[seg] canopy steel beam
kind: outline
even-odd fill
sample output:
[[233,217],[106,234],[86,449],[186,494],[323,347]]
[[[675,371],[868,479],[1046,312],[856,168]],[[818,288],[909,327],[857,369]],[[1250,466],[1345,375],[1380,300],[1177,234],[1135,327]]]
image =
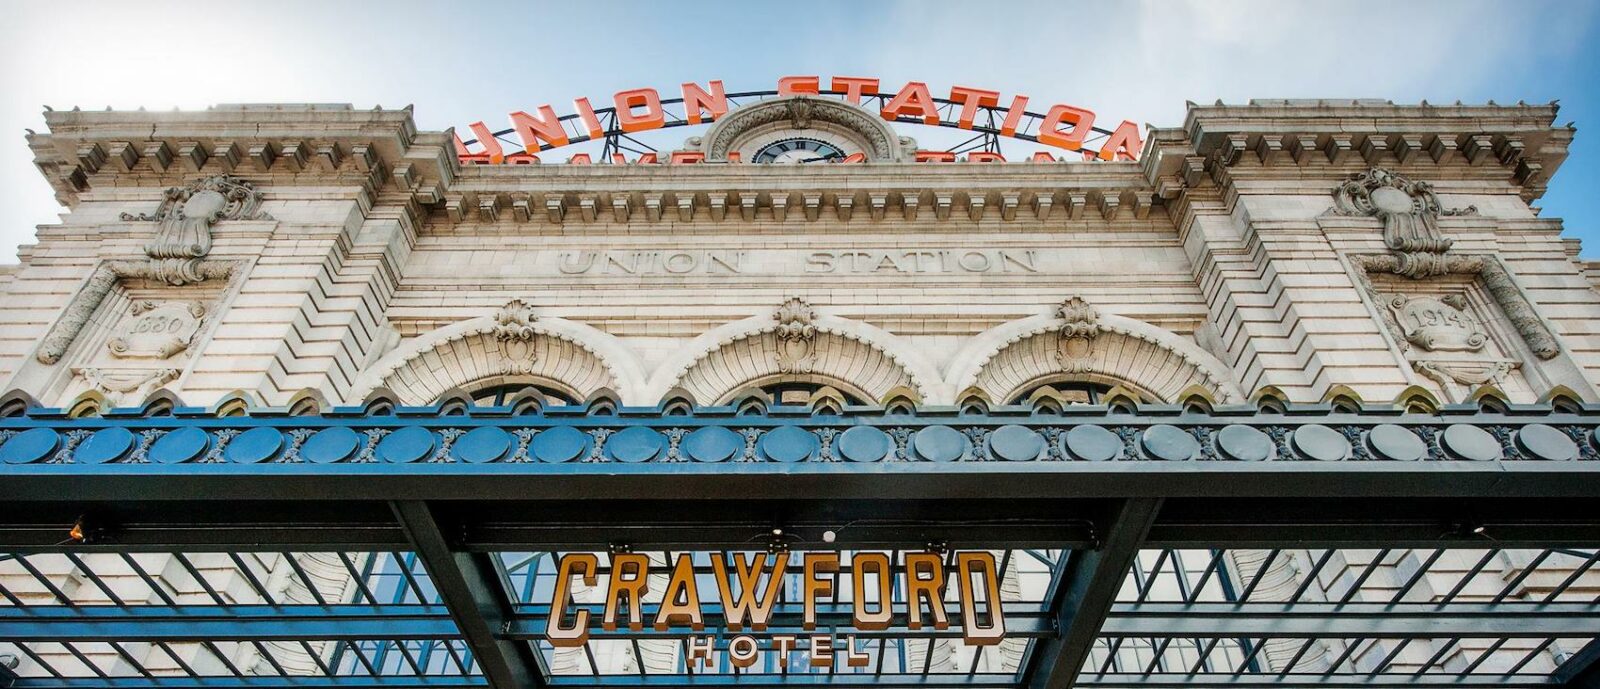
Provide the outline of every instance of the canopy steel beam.
[[0,607],[0,641],[169,641],[361,640],[441,639],[460,635],[445,606],[424,605],[236,606],[40,606]]
[[249,676],[203,676],[195,677],[173,676],[139,677],[28,677],[18,679],[17,689],[465,689],[489,686],[482,676],[380,676],[253,675]]
[[1397,689],[1443,687],[1493,687],[1499,689],[1549,689],[1555,685],[1545,676],[1508,676],[1490,673],[1466,675],[1444,673],[1415,675],[1415,673],[1370,675],[1365,673],[1324,675],[1316,674],[1291,674],[1283,677],[1277,673],[1232,675],[1228,674],[1130,674],[1079,678],[1074,689],[1318,689]]
[[490,554],[458,552],[451,547],[429,503],[417,501],[396,501],[393,510],[412,541],[414,548],[482,671],[494,689],[527,689],[545,686],[545,681],[531,649],[526,643],[499,638],[498,632],[510,616],[510,603],[506,597]]
[[1037,642],[1029,665],[1023,671],[1023,684],[1032,689],[1064,689],[1072,687],[1114,602],[1123,581],[1161,507],[1159,499],[1138,498],[1126,500],[1110,520],[1102,546],[1092,550],[1076,551],[1068,562],[1052,609],[1057,613],[1058,637]]
[[1346,604],[1297,602],[1292,604],[1172,603],[1115,604],[1099,634],[1103,637],[1235,638],[1240,637],[1310,638],[1523,638],[1591,636],[1600,630],[1600,603],[1530,604],[1452,603],[1448,605],[1359,603]]
[[1552,678],[1564,686],[1585,689],[1600,689],[1600,638],[1592,640],[1561,664],[1552,674]]

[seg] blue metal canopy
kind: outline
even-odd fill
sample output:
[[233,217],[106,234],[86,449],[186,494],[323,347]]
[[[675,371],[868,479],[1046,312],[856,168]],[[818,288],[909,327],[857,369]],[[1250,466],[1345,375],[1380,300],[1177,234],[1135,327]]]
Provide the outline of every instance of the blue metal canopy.
[[[822,415],[805,408],[665,410],[592,406],[519,413],[498,407],[341,409],[306,417],[267,411],[225,418],[192,408],[117,410],[89,419],[41,408],[0,420],[0,552],[0,656],[0,687],[286,687],[788,686],[1205,687],[1238,686],[1596,686],[1600,606],[1593,569],[1600,560],[1600,409],[1448,407],[1430,415],[1376,407],[1349,414],[1311,405],[1268,414],[1251,408],[1073,407],[1054,415],[1017,407],[896,413],[869,407]],[[866,667],[780,663],[698,668],[688,661],[684,630],[594,631],[579,651],[560,650],[544,636],[556,556],[567,551],[691,554],[698,572],[724,551],[884,550],[898,572],[908,552],[996,551],[1002,573],[1025,583],[1005,600],[1006,636],[1000,647],[965,647],[954,630],[912,629],[898,616],[887,630],[850,632]],[[799,630],[798,603],[778,604],[771,630]],[[822,625],[843,630],[848,613],[824,605]],[[709,605],[708,630],[725,649],[719,606]],[[1404,577],[1378,586],[1379,569]]]

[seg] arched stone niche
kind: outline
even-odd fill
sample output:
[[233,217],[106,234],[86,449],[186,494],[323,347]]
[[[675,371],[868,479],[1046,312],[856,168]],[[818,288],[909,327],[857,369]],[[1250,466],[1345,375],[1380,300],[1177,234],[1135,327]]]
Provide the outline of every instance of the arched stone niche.
[[676,387],[692,395],[698,405],[716,404],[749,387],[781,380],[814,381],[837,386],[841,383],[870,403],[882,403],[895,393],[907,389],[916,390],[923,400],[939,399],[942,387],[937,369],[903,339],[866,323],[813,312],[804,302],[792,301],[771,312],[721,326],[698,337],[661,364],[646,387],[645,397],[657,399]]
[[731,152],[739,153],[744,160],[749,160],[754,150],[777,139],[790,137],[817,138],[841,144],[847,153],[863,153],[869,161],[909,161],[915,150],[915,142],[901,137],[878,115],[850,103],[825,97],[798,95],[772,99],[733,110],[713,124],[703,136],[688,142],[688,149],[704,151],[708,160],[725,160]]
[[1067,377],[1128,386],[1168,402],[1178,402],[1183,392],[1196,386],[1212,392],[1219,403],[1239,403],[1245,398],[1223,364],[1197,345],[1176,334],[1127,317],[1098,313],[1078,300],[1071,300],[1056,312],[1005,323],[975,337],[953,359],[945,379],[954,390],[976,388],[997,402],[1007,401],[1034,385]]
[[655,400],[643,401],[636,395],[645,381],[641,366],[631,351],[613,337],[593,327],[553,317],[534,317],[526,305],[516,300],[495,314],[452,324],[407,341],[369,367],[358,379],[349,397],[359,399],[380,386],[393,391],[404,405],[430,404],[446,391],[471,387],[475,382],[490,378],[547,380],[583,399],[599,390],[616,390],[624,404],[653,404]]

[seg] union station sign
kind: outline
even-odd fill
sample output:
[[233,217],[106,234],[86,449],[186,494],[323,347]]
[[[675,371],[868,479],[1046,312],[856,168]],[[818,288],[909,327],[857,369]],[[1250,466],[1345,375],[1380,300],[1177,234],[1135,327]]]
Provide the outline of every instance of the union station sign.
[[[667,127],[690,126],[717,122],[738,107],[738,99],[834,97],[886,121],[947,127],[1028,141],[1079,153],[1089,160],[1135,160],[1143,144],[1137,124],[1125,119],[1113,130],[1097,129],[1095,111],[1064,103],[1052,104],[1041,113],[1029,110],[1030,96],[1012,93],[1003,108],[1001,91],[963,86],[950,86],[947,97],[937,97],[927,82],[911,81],[891,91],[878,78],[837,76],[825,83],[819,76],[786,76],[778,79],[775,90],[728,94],[721,80],[681,84],[681,97],[664,99],[659,89],[646,87],[615,92],[608,107],[597,108],[586,96],[575,99],[569,114],[561,114],[550,104],[508,114],[510,128],[494,132],[483,120],[467,126],[476,139],[465,141],[457,133],[455,149],[463,164],[525,164],[541,162],[536,153],[581,142],[615,138]],[[598,162],[672,163],[745,162],[733,151],[714,156],[701,151],[683,150],[664,155],[649,151],[632,158],[615,151]],[[953,162],[957,155],[952,151],[916,150],[913,159],[918,162]],[[974,151],[965,158],[970,162],[1004,162],[1005,158],[995,151]],[[867,163],[867,153],[839,153],[827,162]],[[595,163],[591,155],[582,152],[568,159],[569,164]],[[1037,153],[1030,158],[1035,162],[1056,160],[1048,152]],[[512,135],[522,151],[506,150]]]

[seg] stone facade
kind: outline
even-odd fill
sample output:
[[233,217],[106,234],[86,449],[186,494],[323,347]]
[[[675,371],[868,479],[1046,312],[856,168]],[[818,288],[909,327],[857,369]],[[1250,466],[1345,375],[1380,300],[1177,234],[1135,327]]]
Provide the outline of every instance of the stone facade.
[[[279,407],[296,414],[382,398],[399,405],[432,405],[505,383],[535,385],[548,396],[620,405],[733,404],[776,383],[814,383],[822,397],[874,405],[1037,404],[1044,386],[1090,382],[1135,402],[1212,405],[1327,401],[1434,405],[1477,401],[1600,400],[1600,267],[1531,206],[1564,159],[1573,130],[1553,126],[1555,106],[1404,106],[1381,102],[1262,101],[1190,108],[1182,127],[1152,130],[1139,162],[905,163],[909,141],[832,103],[825,125],[844,130],[842,149],[872,152],[864,165],[460,165],[450,132],[417,131],[409,110],[356,110],[346,106],[223,106],[192,113],[52,111],[48,132],[29,136],[36,163],[70,211],[21,250],[21,265],[0,268],[0,387],[76,414],[156,402],[218,408]],[[1376,589],[1402,580],[1420,554],[1388,550],[1324,569],[1330,581],[1373,566]],[[1241,553],[1235,573],[1293,592],[1309,551],[1264,563]],[[790,114],[719,130],[689,145],[726,153],[796,117]],[[338,565],[304,555],[331,598],[349,593]],[[46,575],[71,578],[71,563],[42,559]],[[275,555],[255,564],[267,574],[287,567]],[[147,570],[173,570],[170,558],[150,555]],[[235,564],[212,558],[199,564],[229,575]],[[1285,663],[1292,650],[1267,649],[1266,663]],[[951,647],[937,646],[938,664],[958,664]],[[1526,563],[1501,552],[1507,572]],[[185,601],[202,593],[173,584]],[[1015,661],[1013,648],[988,663]]]
[[[29,137],[38,165],[71,210],[4,272],[0,376],[45,405],[138,405],[159,389],[200,407],[239,397],[251,405],[352,404],[385,390],[403,404],[426,404],[491,380],[534,381],[580,401],[602,395],[626,405],[650,405],[676,394],[699,404],[720,404],[770,380],[815,380],[874,404],[899,394],[919,404],[1004,403],[1040,381],[1081,378],[1124,387],[1146,401],[1178,402],[1193,392],[1227,404],[1269,392],[1287,401],[1313,402],[1344,394],[1382,403],[1421,391],[1437,402],[1464,401],[1485,385],[1514,403],[1562,393],[1592,401],[1600,374],[1600,302],[1590,265],[1531,204],[1563,160],[1573,130],[1551,126],[1555,106],[1402,106],[1385,103],[1261,101],[1191,108],[1182,128],[1152,130],[1141,162],[964,164],[876,161],[854,165],[459,165],[448,132],[417,132],[409,112],[326,106],[224,106],[193,113],[49,112],[50,132]],[[1077,339],[1064,359],[1059,306],[1072,297],[1099,314],[1099,337]],[[867,126],[841,149],[915,146]],[[779,316],[791,298],[805,303],[805,338]],[[789,125],[719,128],[713,147],[738,149],[741,132]],[[509,304],[523,309],[516,336],[500,334]],[[174,337],[158,343],[147,332],[157,311]]]

